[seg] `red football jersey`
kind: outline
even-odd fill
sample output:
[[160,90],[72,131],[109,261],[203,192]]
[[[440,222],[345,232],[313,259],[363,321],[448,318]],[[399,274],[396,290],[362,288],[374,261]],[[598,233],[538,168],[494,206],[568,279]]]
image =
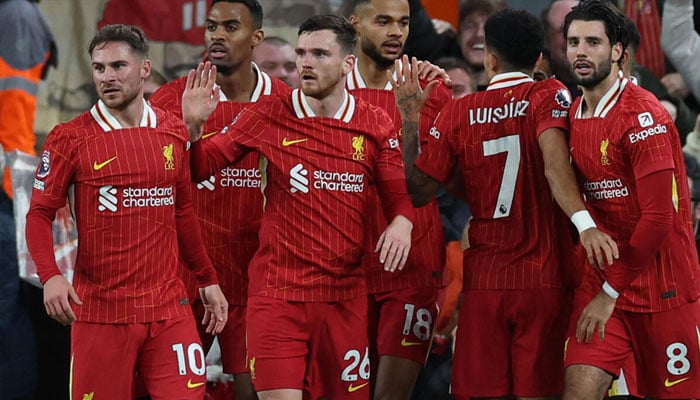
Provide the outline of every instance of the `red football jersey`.
[[[183,123],[173,115],[150,107],[144,103],[144,113],[139,128],[123,128],[100,100],[92,109],[68,123],[58,125],[48,136],[36,174],[32,198],[32,209],[41,206],[54,210],[64,206],[70,191],[79,239],[73,284],[83,306],[73,305],[78,321],[98,323],[136,323],[153,321],[191,314],[183,284],[178,276],[178,237],[175,220],[186,214],[196,221],[187,190],[189,182],[186,129]],[[35,241],[32,230],[28,229],[28,240],[32,253],[42,260],[53,259],[53,249],[49,244]],[[59,272],[54,264],[47,262],[37,266],[42,282]],[[188,245],[204,251],[201,237],[187,238]],[[206,258],[210,283],[216,283],[215,272]]]
[[[190,185],[193,202],[199,221],[207,251],[218,274],[222,290],[230,304],[246,305],[248,286],[248,266],[258,246],[258,233],[262,210],[261,175],[259,168],[259,156],[255,153],[250,153],[233,165],[227,166],[201,182]],[[257,77],[257,83],[249,102],[240,102],[228,101],[223,93],[217,108],[204,125],[205,134],[201,140],[207,140],[227,126],[246,106],[270,95],[288,95],[292,89],[276,78],[271,78],[253,64]],[[149,99],[152,104],[172,112],[181,118],[181,100],[187,77],[182,77],[163,86]],[[191,297],[199,295],[188,272],[185,270],[185,279],[188,284]]]
[[[378,293],[410,287],[414,288],[443,286],[445,282],[443,272],[445,265],[445,243],[441,219],[436,199],[431,200],[426,206],[416,209],[416,222],[414,226],[412,246],[406,265],[402,271],[386,272],[379,260],[379,255],[373,251],[381,234],[388,225],[381,210],[379,198],[375,195],[370,198],[367,238],[363,263],[366,273],[369,293]],[[356,63],[354,70],[347,77],[347,87],[353,95],[385,110],[392,119],[394,129],[399,133],[402,126],[401,118],[390,82],[384,89],[368,89]],[[421,113],[419,130],[420,140],[424,142],[435,118],[442,108],[451,98],[451,92],[440,83],[432,92]]]
[[603,271],[589,267],[585,268],[584,281],[599,289],[608,275],[616,273],[616,265],[623,263],[630,239],[641,214],[637,194],[637,179],[658,171],[672,169],[674,177],[674,192],[669,194],[668,199],[673,202],[675,210],[673,227],[656,254],[643,271],[622,293],[615,306],[629,311],[650,312],[667,310],[694,300],[700,293],[698,282],[699,265],[691,218],[690,198],[684,161],[678,133],[671,118],[653,95],[622,78],[602,98],[592,118],[582,118],[581,111],[582,97],[575,104],[576,114],[572,116],[570,146],[572,158],[586,202],[587,207],[600,229],[611,235],[619,247],[621,258]]
[[556,236],[568,228],[562,227],[556,214],[557,207],[544,174],[543,158],[538,142],[539,135],[548,128],[568,129],[567,114],[572,99],[564,86],[554,79],[536,82],[523,73],[507,73],[494,76],[486,90],[450,102],[439,115],[416,163],[418,168],[434,178],[443,182],[449,178],[454,168],[458,167],[461,173],[467,201],[473,215],[469,232],[470,248],[464,252],[464,289],[525,289],[562,287],[562,276]]
[[367,295],[361,265],[366,225],[368,186],[398,185],[400,204],[392,205],[412,214],[413,210],[406,191],[404,170],[398,140],[392,124],[385,112],[346,93],[344,102],[333,118],[317,117],[298,88],[285,98],[271,97],[246,108],[222,133],[207,141],[194,143],[192,165],[196,175],[202,175],[235,161],[248,152],[255,151],[265,157],[262,167],[265,209],[261,225],[260,246],[249,268],[250,295],[268,296],[294,301],[340,301]]

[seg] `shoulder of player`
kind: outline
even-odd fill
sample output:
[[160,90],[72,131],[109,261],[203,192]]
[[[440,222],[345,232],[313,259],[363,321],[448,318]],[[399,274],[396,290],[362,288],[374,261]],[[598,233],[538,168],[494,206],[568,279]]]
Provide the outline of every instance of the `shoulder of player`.
[[391,118],[387,112],[384,108],[377,105],[375,105],[361,97],[357,96],[353,96],[356,102],[355,109],[355,114],[377,121],[381,121],[385,119],[391,122]]
[[151,104],[157,105],[161,105],[167,101],[173,101],[173,100],[179,104],[181,101],[181,96],[184,91],[187,77],[185,76],[176,79],[172,81],[168,82],[157,89],[153,94],[149,100]]
[[271,91],[270,95],[285,96],[291,94],[292,88],[284,82],[277,78],[270,76],[271,87]]
[[53,128],[49,134],[55,136],[53,137],[64,136],[68,138],[81,138],[87,136],[97,124],[89,111],[85,111],[70,121],[59,123]]

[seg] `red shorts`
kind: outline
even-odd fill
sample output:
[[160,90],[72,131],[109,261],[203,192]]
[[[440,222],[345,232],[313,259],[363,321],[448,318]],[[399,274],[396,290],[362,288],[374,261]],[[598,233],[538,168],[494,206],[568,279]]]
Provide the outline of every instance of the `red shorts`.
[[379,356],[389,355],[411,360],[420,364],[424,364],[430,347],[434,325],[437,315],[437,304],[438,288],[423,288],[417,289],[408,288],[399,290],[369,295],[369,311],[368,318],[369,322],[368,335],[370,339],[371,354]]
[[581,312],[595,294],[577,290],[569,334],[565,365],[582,364],[594,366],[616,376],[626,358],[632,353],[635,359],[639,392],[645,396],[662,399],[700,398],[700,302],[696,301],[668,311],[652,313],[638,313],[619,310],[614,311],[605,328],[605,338],[601,341],[596,333],[591,343],[578,343],[575,337],[576,325]]
[[563,365],[564,341],[569,318],[571,300],[568,292],[562,289],[535,289],[531,290],[465,290],[459,318],[452,372],[452,392],[457,398],[480,397],[541,397],[559,395],[563,390]]
[[366,328],[367,297],[338,302],[293,302],[267,297],[253,296],[248,299],[248,347],[250,374],[257,392],[262,391],[286,388],[304,390],[305,398],[354,399],[369,399],[370,364]]
[[204,396],[206,384],[206,371],[205,356],[191,315],[178,318],[148,323],[120,324],[104,324],[73,322],[71,330],[71,399],[90,398],[109,400],[120,400],[134,397],[134,377],[137,370],[148,392],[153,400],[168,399],[200,399]]
[[[217,335],[221,351],[221,358],[224,372],[230,374],[250,373],[248,366],[246,346],[246,305],[229,305],[227,322],[222,332]],[[201,300],[195,300],[192,305],[193,312],[197,323],[197,329],[203,344],[206,353],[207,355],[215,337],[205,331],[206,327],[201,324],[204,314],[204,308]]]
[[638,386],[636,376],[636,367],[632,353],[625,360],[617,378],[614,379],[608,392],[608,397],[623,396],[631,396],[639,398],[643,398],[638,390]]

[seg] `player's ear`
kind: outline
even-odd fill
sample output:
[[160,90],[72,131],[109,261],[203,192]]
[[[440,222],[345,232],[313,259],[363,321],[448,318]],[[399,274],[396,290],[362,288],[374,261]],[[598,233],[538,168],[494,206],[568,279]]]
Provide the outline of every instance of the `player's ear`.
[[141,66],[141,78],[145,80],[146,79],[151,75],[151,70],[152,68],[150,60],[146,58],[142,61]]
[[350,22],[353,26],[358,36],[360,36],[360,32],[359,31],[358,26],[360,22],[359,18],[357,15],[353,14],[350,18]]
[[624,54],[623,53],[622,43],[618,42],[612,46],[612,51],[611,58],[614,64],[615,63],[620,62]]
[[354,54],[347,54],[344,59],[342,73],[344,76],[350,73],[354,68],[356,62],[356,58]]
[[261,43],[263,42],[265,35],[263,30],[261,29],[257,29],[253,34],[251,48],[253,48],[257,46]]

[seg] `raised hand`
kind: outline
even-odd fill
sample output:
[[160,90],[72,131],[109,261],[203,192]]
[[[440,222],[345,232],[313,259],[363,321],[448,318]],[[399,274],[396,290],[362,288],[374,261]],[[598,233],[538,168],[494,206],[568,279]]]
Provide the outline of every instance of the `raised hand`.
[[220,92],[220,88],[216,83],[216,67],[208,61],[198,65],[196,69],[190,70],[187,76],[187,82],[182,97],[182,112],[183,120],[187,126],[190,134],[190,140],[195,141],[201,137],[203,125],[216,108],[219,101]]
[[429,82],[423,90],[420,85],[418,61],[414,56],[410,61],[407,55],[403,55],[402,58],[395,61],[395,74],[388,70],[387,73],[395,95],[397,105],[403,119],[417,119],[430,94],[439,81],[435,80]]

